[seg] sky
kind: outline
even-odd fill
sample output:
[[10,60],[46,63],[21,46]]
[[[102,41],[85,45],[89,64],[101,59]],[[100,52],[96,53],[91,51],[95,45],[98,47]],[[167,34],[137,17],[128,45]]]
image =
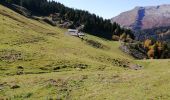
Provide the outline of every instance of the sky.
[[120,14],[122,12],[124,12],[132,9],[137,6],[155,6],[163,4],[170,4],[170,0],[54,0],[61,3],[68,7],[79,9],[86,10],[90,12],[91,13],[93,13],[102,17],[106,19],[109,19]]

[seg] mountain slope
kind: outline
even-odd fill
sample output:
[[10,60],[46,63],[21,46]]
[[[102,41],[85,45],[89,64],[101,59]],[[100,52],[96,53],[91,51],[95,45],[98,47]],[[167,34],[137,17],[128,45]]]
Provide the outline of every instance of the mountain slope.
[[[117,99],[123,100],[132,99],[136,99],[140,100],[147,99],[168,99],[170,90],[170,70],[169,68],[170,60],[150,60],[138,61],[123,53],[119,49],[120,43],[106,40],[89,35],[86,36],[84,40],[78,38],[65,35],[66,30],[61,28],[53,27],[43,22],[30,19],[23,16],[1,5],[0,6],[0,75],[0,99],[25,100],[36,100],[34,99],[43,100],[59,99],[88,100],[86,99],[95,100],[101,100],[106,99],[110,100]],[[139,64],[143,66],[143,69],[139,70],[134,70],[120,66],[126,62],[133,64]],[[95,43],[100,45],[99,47],[89,43]],[[85,40],[90,40],[94,42],[88,42]],[[119,64],[114,62],[118,60]]]
[[116,22],[123,26],[131,28],[135,30],[142,29],[150,29],[156,27],[163,27],[170,26],[170,5],[159,5],[161,6],[157,6],[141,7],[137,7],[129,11],[122,13],[116,17],[112,18],[112,22]]
[[[66,30],[55,27],[53,27],[43,22],[39,22],[22,16],[8,9],[7,10],[3,7],[1,6],[0,14],[1,18],[1,36],[0,40],[1,46],[1,50],[5,49],[7,46],[11,50],[22,52],[24,57],[22,57],[27,63],[27,60],[33,62],[35,61],[36,66],[40,66],[43,67],[42,63],[37,63],[37,61],[40,62],[44,62],[48,61],[52,62],[58,60],[66,60],[73,59],[78,63],[82,61],[86,62],[87,60],[88,65],[94,58],[95,60],[94,61],[99,64],[103,64],[95,58],[97,53],[101,56],[104,55],[108,55],[109,59],[110,57],[111,56],[116,57],[116,56],[120,57],[125,58],[123,53],[121,53],[118,49],[119,44],[118,43],[114,43],[110,41],[105,41],[99,38],[94,37],[90,35],[86,35],[85,39],[94,41],[101,44],[102,46],[106,47],[106,49],[102,48],[97,49],[99,48],[94,47],[84,40],[84,41],[78,38],[69,36],[65,34]],[[119,52],[118,55],[111,52],[115,51]],[[26,66],[32,66],[35,64],[30,63],[30,64]],[[14,62],[13,61],[8,61],[8,58],[6,62]],[[14,59],[14,61],[19,62],[21,62],[16,60],[18,59]],[[9,59],[10,60],[13,58]]]

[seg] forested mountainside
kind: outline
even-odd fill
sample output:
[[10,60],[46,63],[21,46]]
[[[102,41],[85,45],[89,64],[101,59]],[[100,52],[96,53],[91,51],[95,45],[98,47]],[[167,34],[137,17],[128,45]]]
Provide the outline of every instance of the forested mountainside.
[[49,16],[50,14],[59,13],[61,18],[61,21],[68,21],[68,20],[73,22],[73,25],[69,27],[73,28],[77,27],[81,25],[84,25],[84,32],[87,32],[93,35],[108,39],[112,39],[113,34],[114,35],[118,35],[119,36],[124,33],[128,34],[132,38],[134,38],[134,36],[132,32],[128,29],[122,28],[116,23],[111,23],[111,21],[109,20],[103,19],[103,18],[90,13],[86,11],[70,8],[66,7],[62,4],[54,1],[40,0],[1,0],[1,3],[12,4],[14,4],[21,5],[29,10],[30,10],[33,15],[45,16]]

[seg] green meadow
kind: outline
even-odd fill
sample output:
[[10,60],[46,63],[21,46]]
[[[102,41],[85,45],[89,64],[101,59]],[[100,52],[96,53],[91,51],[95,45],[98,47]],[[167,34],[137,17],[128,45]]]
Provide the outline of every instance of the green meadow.
[[[153,100],[170,100],[170,60],[136,60],[132,57],[124,53],[119,50],[120,43],[103,39],[87,34],[83,39],[64,34],[68,30],[51,26],[43,21],[39,21],[27,18],[1,5],[0,6],[0,100],[89,100]],[[143,65],[142,70],[134,70],[123,66],[123,64],[128,64],[126,63]],[[122,63],[116,63],[115,61],[118,61]],[[99,45],[94,45],[94,43]]]

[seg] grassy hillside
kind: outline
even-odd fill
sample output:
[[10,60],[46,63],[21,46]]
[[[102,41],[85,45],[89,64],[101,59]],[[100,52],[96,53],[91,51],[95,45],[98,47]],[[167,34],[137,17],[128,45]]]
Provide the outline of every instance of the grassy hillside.
[[[66,30],[61,28],[53,27],[43,22],[30,19],[16,13],[11,10],[0,5],[0,99],[25,100],[48,100],[52,99],[85,100],[89,99],[94,100],[101,100],[105,99],[110,100],[135,100],[133,99],[141,100],[146,99],[150,100],[170,99],[170,78],[169,80],[170,72],[169,66],[170,64],[170,60],[150,60],[138,61],[120,51],[119,48],[120,43],[106,40],[96,37],[88,35],[82,39],[64,34]],[[120,61],[122,65],[127,63],[135,64],[139,64],[144,67],[140,70],[134,70],[122,67],[115,63],[115,61]],[[99,45],[94,45],[94,43]]]

